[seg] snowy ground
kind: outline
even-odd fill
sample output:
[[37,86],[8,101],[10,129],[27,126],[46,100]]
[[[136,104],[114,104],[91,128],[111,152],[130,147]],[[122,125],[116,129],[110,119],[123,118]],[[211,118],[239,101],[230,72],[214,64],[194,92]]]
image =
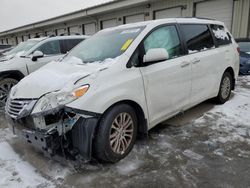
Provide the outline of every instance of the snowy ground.
[[149,139],[141,140],[137,141],[136,145],[131,154],[125,159],[114,165],[88,165],[80,172],[76,172],[70,165],[66,166],[44,157],[43,155],[25,143],[20,142],[7,128],[3,117],[0,115],[0,187],[78,187],[161,187],[250,187],[250,181],[250,76],[248,77],[240,77],[237,83],[237,87],[230,101],[221,106],[206,102],[199,105],[183,114],[169,120],[150,131]]

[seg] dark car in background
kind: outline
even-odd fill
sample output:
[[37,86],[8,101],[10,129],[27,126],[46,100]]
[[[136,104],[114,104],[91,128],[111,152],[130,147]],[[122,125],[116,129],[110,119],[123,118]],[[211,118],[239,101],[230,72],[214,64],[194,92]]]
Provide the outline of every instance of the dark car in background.
[[236,41],[238,44],[240,48],[240,74],[243,75],[250,75],[250,38],[239,38],[241,39],[236,39]]

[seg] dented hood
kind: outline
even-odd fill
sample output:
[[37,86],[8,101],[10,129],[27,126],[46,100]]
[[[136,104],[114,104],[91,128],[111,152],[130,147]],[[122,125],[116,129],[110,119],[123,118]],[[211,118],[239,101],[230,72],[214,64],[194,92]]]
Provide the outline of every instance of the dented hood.
[[[93,75],[96,75],[103,70],[107,69],[111,62],[114,62],[114,60],[109,60],[107,64],[107,62],[102,63],[98,62],[89,64],[83,64],[59,62],[52,62],[46,65],[37,71],[31,74],[20,81],[12,90],[10,94],[11,98],[17,98],[34,99],[39,98],[45,94],[55,91],[58,91],[62,89],[66,86],[70,84],[74,85],[78,81],[86,78]],[[94,79],[95,76],[90,77]]]

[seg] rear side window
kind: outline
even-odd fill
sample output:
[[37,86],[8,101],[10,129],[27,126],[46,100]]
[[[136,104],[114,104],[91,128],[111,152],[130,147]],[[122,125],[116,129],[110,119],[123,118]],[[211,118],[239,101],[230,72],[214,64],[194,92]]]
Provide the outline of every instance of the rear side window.
[[215,40],[218,46],[228,45],[228,44],[232,43],[231,37],[229,33],[226,30],[225,32],[225,28],[223,26],[219,25],[211,25],[211,28],[215,37]]
[[213,40],[213,38],[207,25],[189,24],[185,24],[181,25],[181,28],[186,41],[189,54],[198,52],[213,48],[215,47]]
[[68,39],[66,40],[62,40],[61,43],[61,50],[63,54],[66,54],[68,52],[77,45],[84,40],[82,39]]
[[144,48],[146,53],[149,49],[160,48],[164,48],[168,51],[170,59],[171,58],[172,58],[180,56],[182,53],[182,49],[178,34],[175,26],[164,26],[152,32],[144,41]]
[[54,40],[56,41],[51,41],[47,42],[36,49],[37,50],[42,52],[46,55],[54,55],[59,54],[61,53],[60,49],[60,45],[58,40]]

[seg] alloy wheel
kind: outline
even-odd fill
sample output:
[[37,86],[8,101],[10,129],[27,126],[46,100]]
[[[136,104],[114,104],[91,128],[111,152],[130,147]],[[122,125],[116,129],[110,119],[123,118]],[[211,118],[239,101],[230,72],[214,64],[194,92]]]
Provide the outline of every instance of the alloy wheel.
[[1,85],[0,86],[0,107],[4,107],[6,103],[7,99],[11,89],[16,83],[12,82],[7,82],[9,83],[5,83]]
[[132,141],[134,132],[134,123],[132,118],[130,114],[126,113],[121,113],[117,115],[117,116],[114,120],[111,126],[110,133],[110,145],[113,152],[117,154],[123,155],[129,147]]
[[226,76],[223,80],[222,82],[221,89],[221,97],[224,99],[228,98],[229,94],[230,96],[231,86],[231,82],[230,78]]

